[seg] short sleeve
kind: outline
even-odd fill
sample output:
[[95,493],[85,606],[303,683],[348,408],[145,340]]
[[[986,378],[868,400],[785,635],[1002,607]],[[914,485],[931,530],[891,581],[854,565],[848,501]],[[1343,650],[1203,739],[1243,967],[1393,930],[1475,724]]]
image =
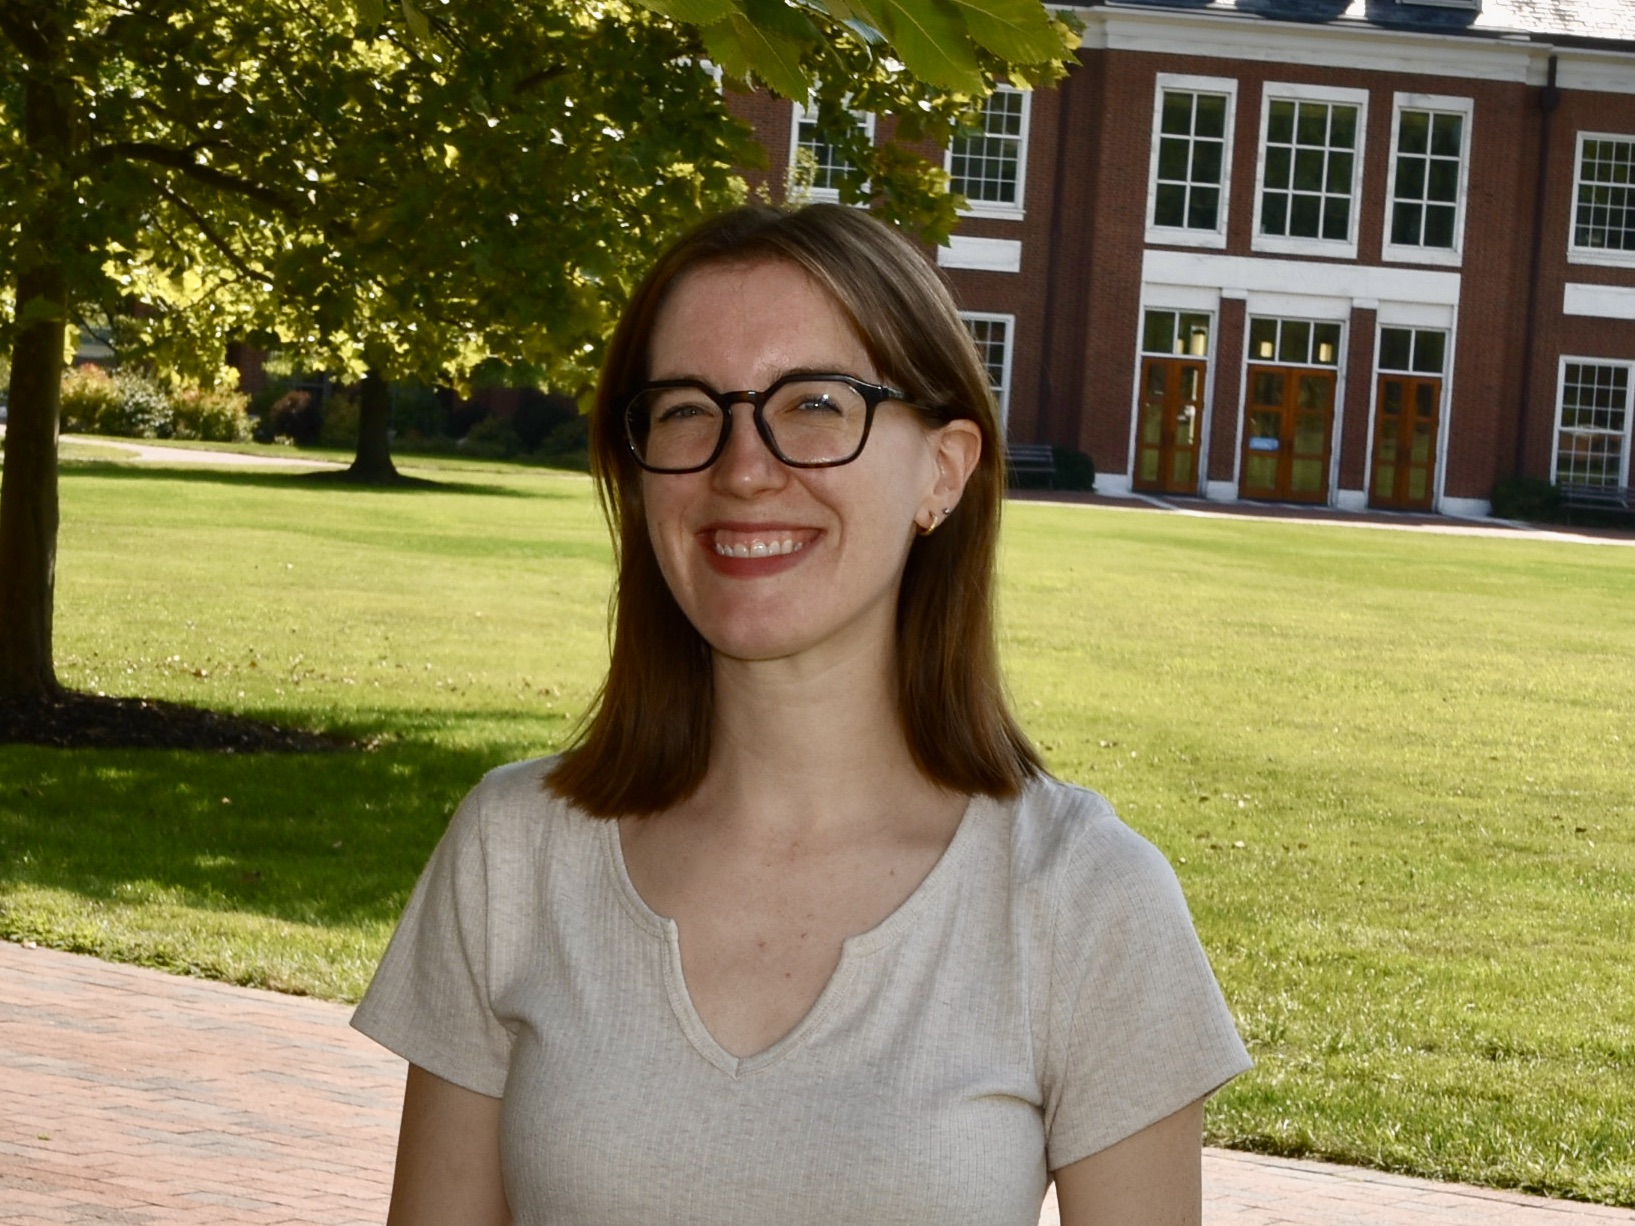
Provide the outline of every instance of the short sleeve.
[[512,1035],[495,1015],[491,1001],[492,968],[490,958],[487,850],[483,814],[482,785],[463,800],[418,882],[366,994],[352,1017],[351,1025],[405,1059],[450,1082],[496,1098],[504,1092]]
[[1054,934],[1044,1077],[1048,1166],[1053,1171],[1118,1142],[1220,1087],[1252,1064],[1196,935],[1177,878],[1162,854],[1107,812],[1095,818],[1072,856],[1058,903]]

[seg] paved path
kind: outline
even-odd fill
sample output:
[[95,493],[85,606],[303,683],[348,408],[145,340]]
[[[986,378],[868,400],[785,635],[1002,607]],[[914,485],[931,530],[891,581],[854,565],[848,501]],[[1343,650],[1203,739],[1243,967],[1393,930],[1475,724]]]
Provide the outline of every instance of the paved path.
[[167,465],[271,468],[330,469],[347,467],[345,463],[314,457],[267,455],[165,445],[104,436],[63,435],[61,441],[120,452],[122,459]]
[[[402,1077],[402,1064],[348,1028],[343,1006],[170,975],[65,953],[0,942],[0,1223],[57,1226],[72,1223],[347,1226],[384,1222]],[[1635,1212],[1410,1179],[1343,1167],[1212,1150],[1205,1153],[1205,1226],[1635,1226]],[[1041,1226],[1057,1222],[1053,1201],[1047,1203]]]

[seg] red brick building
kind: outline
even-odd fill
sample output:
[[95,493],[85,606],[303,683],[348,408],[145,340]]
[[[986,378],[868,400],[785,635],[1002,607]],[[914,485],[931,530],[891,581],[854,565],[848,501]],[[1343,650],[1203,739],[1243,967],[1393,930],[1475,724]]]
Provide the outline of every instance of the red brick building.
[[[973,202],[949,246],[937,249],[991,367],[1012,442],[1053,442],[1091,454],[1101,490],[1485,514],[1494,483],[1513,474],[1588,485],[1630,486],[1635,385],[1635,0],[1134,0],[1076,9],[1085,29],[1077,66],[1060,87],[1035,93],[1001,92],[989,103],[985,137],[962,140],[947,156],[956,187]],[[830,169],[797,107],[763,98],[746,104],[771,154],[773,183],[799,161],[820,196]]]

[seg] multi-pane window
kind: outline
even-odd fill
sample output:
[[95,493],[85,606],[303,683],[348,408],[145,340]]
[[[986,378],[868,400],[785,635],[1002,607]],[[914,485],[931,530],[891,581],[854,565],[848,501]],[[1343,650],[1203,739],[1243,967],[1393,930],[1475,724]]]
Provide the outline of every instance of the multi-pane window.
[[1013,209],[1021,207],[1029,94],[1011,87],[999,86],[986,100],[975,131],[957,136],[950,146],[948,165],[952,191],[964,195],[972,209],[993,208]]
[[1560,393],[1555,473],[1557,483],[1615,486],[1626,485],[1631,421],[1630,404],[1630,365],[1570,360],[1563,361]]
[[1635,253],[1635,137],[1619,137],[1584,135],[1580,138],[1573,238],[1573,246],[1583,250],[1613,253]]
[[1210,316],[1203,313],[1166,310],[1147,310],[1143,316],[1142,349],[1143,354],[1200,357],[1207,357],[1209,350]]
[[1383,371],[1431,375],[1443,374],[1448,333],[1438,330],[1384,327],[1380,332],[1379,369]]
[[1010,345],[1012,316],[962,312],[961,317],[969,330],[988,375],[991,388],[1002,419],[1008,406],[1008,395],[1010,376]]
[[1287,319],[1251,318],[1249,356],[1251,361],[1296,365],[1338,366],[1341,327],[1340,323]]
[[[796,105],[794,139],[791,154],[791,181],[793,186],[806,189],[815,199],[837,199],[842,181],[853,168],[838,150],[819,135],[816,110]],[[853,117],[859,127],[872,136],[873,116],[852,111]]]
[[1464,143],[1465,116],[1457,113],[1405,108],[1398,113],[1391,207],[1389,242],[1397,246],[1454,249],[1458,239],[1459,196]]
[[1352,207],[1358,156],[1360,107],[1346,103],[1273,97],[1267,107],[1260,205],[1260,234],[1272,237],[1351,241]]
[[1167,88],[1161,94],[1152,219],[1153,226],[1212,231],[1219,230],[1223,206],[1223,174],[1225,166],[1229,95]]

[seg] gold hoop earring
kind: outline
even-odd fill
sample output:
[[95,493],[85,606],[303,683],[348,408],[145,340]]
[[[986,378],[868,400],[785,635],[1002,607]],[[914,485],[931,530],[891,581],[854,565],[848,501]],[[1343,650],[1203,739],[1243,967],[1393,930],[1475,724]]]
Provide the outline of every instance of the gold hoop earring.
[[944,508],[940,515],[933,511],[929,524],[923,525],[915,524],[918,535],[923,537],[931,535],[952,512],[952,508]]

